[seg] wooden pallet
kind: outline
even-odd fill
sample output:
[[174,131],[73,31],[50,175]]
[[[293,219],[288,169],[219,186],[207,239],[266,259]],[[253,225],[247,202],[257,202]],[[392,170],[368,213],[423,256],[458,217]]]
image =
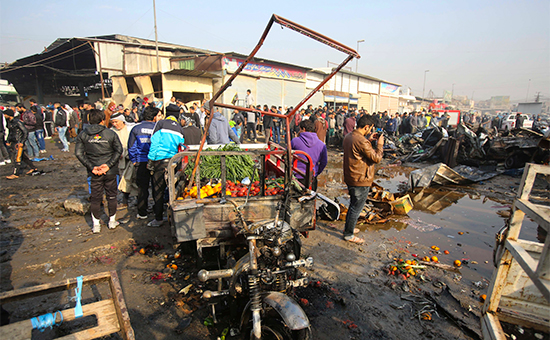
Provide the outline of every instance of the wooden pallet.
[[[79,331],[56,339],[69,340],[81,340],[94,339],[115,333],[117,333],[125,340],[135,340],[133,328],[132,328],[118,277],[116,271],[111,271],[82,277],[83,279],[82,286],[108,282],[112,298],[103,300],[96,302],[82,305],[83,314],[82,318],[94,315],[97,319],[97,326]],[[62,282],[52,283],[5,292],[0,294],[0,306],[8,303],[42,296],[48,294],[73,289],[77,287],[77,279],[75,278]],[[15,340],[24,339],[31,339],[33,327],[30,319],[16,322],[0,327],[0,339],[11,339]],[[74,307],[60,311],[63,316],[63,322],[69,322],[75,320]]]
[[529,217],[549,233],[550,229],[550,207],[536,204],[529,201],[529,197],[537,174],[550,175],[550,166],[527,164],[524,171],[518,194],[513,206],[507,237],[503,244],[504,250],[496,268],[494,272],[483,309],[482,328],[484,339],[503,340],[507,339],[499,321],[503,321],[546,332],[550,332],[550,235],[547,236],[544,244],[518,239],[524,218]]

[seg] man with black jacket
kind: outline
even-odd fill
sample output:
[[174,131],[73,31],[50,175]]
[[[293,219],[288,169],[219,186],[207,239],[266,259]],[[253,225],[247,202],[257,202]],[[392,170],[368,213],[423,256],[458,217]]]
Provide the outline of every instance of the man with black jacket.
[[10,109],[4,111],[4,116],[8,122],[9,136],[8,134],[7,146],[13,150],[12,154],[14,155],[15,161],[14,173],[12,175],[5,177],[8,179],[18,179],[21,171],[21,162],[27,164],[31,169],[26,173],[29,174],[36,170],[37,170],[32,162],[26,154],[26,150],[25,143],[28,137],[28,132],[23,122],[21,121],[19,116],[15,117],[14,111]]
[[104,112],[94,109],[89,112],[88,120],[90,125],[79,134],[76,140],[76,145],[75,154],[78,159],[88,170],[88,174],[91,178],[91,207],[90,207],[93,223],[92,233],[99,233],[101,229],[100,224],[101,213],[100,208],[104,191],[107,199],[109,215],[109,221],[108,225],[109,229],[114,229],[119,224],[116,220],[117,202],[117,186],[118,164],[119,159],[123,151],[123,147],[117,134],[104,126],[105,116]]

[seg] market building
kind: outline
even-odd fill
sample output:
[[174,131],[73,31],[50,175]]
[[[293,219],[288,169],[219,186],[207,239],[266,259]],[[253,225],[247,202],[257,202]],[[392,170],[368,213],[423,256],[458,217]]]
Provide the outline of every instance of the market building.
[[190,97],[202,99],[213,91],[213,75],[206,72],[172,71],[172,58],[193,58],[199,56],[217,54],[212,51],[174,44],[158,42],[158,55],[154,41],[121,35],[108,35],[104,36],[81,38],[59,38],[42,52],[16,61],[0,71],[1,77],[14,84],[19,94],[25,97],[36,96],[39,102],[45,103],[59,100],[73,105],[82,100],[93,101],[110,98],[119,104],[128,105],[134,97],[140,96],[155,100],[165,98],[173,93],[191,93]]
[[[208,50],[167,43],[159,42],[157,54],[155,41],[120,35],[108,35],[95,37],[58,39],[41,53],[20,59],[0,71],[2,77],[14,84],[20,94],[25,97],[36,96],[40,103],[59,100],[73,105],[80,101],[112,100],[127,107],[131,105],[132,99],[139,97],[166,103],[174,95],[184,102],[199,101],[210,98],[231,76],[246,59],[247,55],[231,52],[224,54]],[[261,58],[254,58],[217,101],[224,103],[243,106],[247,89],[251,90],[256,105],[295,106],[332,72],[333,68],[312,68]],[[326,105],[335,107],[363,108],[369,112],[383,111],[394,112],[402,111],[412,96],[408,95],[404,98],[400,93],[401,85],[347,70],[341,70],[317,93],[307,103],[316,107]],[[224,113],[229,116],[229,109]]]

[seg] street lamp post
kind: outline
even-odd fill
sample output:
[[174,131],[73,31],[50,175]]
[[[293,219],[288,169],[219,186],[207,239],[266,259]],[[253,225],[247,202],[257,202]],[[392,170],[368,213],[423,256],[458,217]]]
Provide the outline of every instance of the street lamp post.
[[[359,51],[359,43],[361,43],[365,41],[363,38],[362,40],[358,40],[357,43],[357,54]],[[356,74],[358,71],[358,57],[356,60]]]
[[455,86],[454,82],[452,85],[451,100],[451,105],[454,97],[454,84]]
[[430,71],[429,70],[425,70],[424,73],[424,82],[423,87],[422,100],[424,100],[425,89],[426,77],[426,73]]

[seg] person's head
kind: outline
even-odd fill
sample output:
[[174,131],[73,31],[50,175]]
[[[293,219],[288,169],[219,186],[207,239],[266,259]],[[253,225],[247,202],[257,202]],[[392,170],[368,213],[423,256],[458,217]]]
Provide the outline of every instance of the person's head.
[[372,116],[364,115],[358,121],[356,130],[360,132],[361,134],[365,135],[371,132],[373,128],[376,123],[376,121]]
[[113,126],[116,130],[121,130],[124,128],[125,124],[125,119],[123,114],[119,113],[116,113],[110,117],[110,121]]
[[105,115],[103,111],[97,109],[93,109],[89,111],[88,119],[90,124],[98,124],[102,123],[105,119]]
[[26,109],[23,103],[18,103],[17,105],[16,103],[16,108],[18,112],[25,112],[26,110]]
[[176,98],[177,97],[173,96],[170,98],[170,102],[172,103],[176,103]]
[[35,114],[38,112],[37,107],[33,105],[34,106],[31,106],[30,110]]
[[195,111],[195,106],[193,105],[189,107],[189,109],[190,113],[194,113]]
[[59,108],[61,105],[61,103],[59,102],[54,102],[54,106],[55,108]]
[[275,105],[272,105],[271,108],[272,113],[273,112],[277,112],[277,109]]
[[160,111],[158,108],[154,107],[146,107],[143,113],[143,120],[148,121],[154,121]]
[[247,89],[246,93],[249,94],[251,94],[251,90],[249,89]]
[[37,103],[35,99],[33,98],[32,97],[29,101],[30,105],[36,105]]
[[309,120],[302,120],[299,125],[300,131],[301,132],[315,132],[315,125],[313,121]]
[[266,103],[263,107],[264,112],[265,111],[268,111],[269,109],[268,105]]
[[88,110],[92,109],[92,107],[90,103],[88,102],[84,102],[83,104],[83,108],[86,110]]
[[130,109],[126,108],[127,109],[124,109],[123,113],[126,117],[127,116],[130,114]]
[[9,121],[13,119],[15,115],[14,111],[11,109],[7,109],[3,111],[4,117]]

